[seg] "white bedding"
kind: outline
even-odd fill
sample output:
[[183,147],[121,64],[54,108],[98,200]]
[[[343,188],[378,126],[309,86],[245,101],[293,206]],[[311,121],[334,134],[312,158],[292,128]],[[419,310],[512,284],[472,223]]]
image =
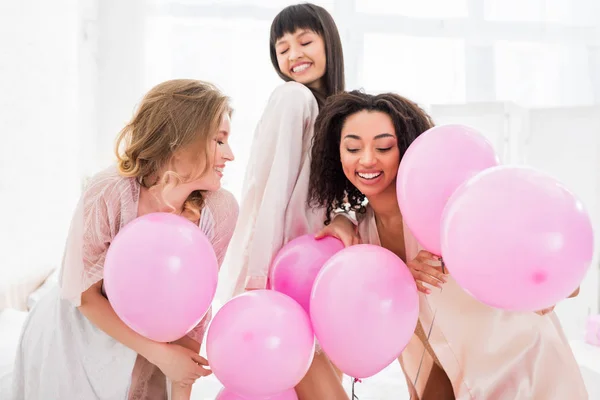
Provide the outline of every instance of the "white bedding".
[[[0,310],[0,399],[8,399],[11,388],[13,363],[20,337],[21,330],[28,313],[11,309]],[[360,400],[409,399],[408,393],[404,398],[398,393],[407,393],[406,385],[399,367],[397,363],[394,363],[376,376],[365,380],[356,387]],[[600,348],[589,345],[581,341],[572,341],[571,346],[580,365],[589,394],[589,399],[600,399]],[[214,400],[221,386],[213,375],[199,380],[194,386],[191,400]],[[47,283],[31,294],[27,300],[30,309],[56,282],[56,276],[48,278]],[[345,378],[345,386],[349,391],[351,384],[348,378]],[[202,352],[205,357],[205,349]]]
[[5,269],[0,268],[0,311],[9,308],[26,311],[27,305],[28,297],[47,280],[48,276],[56,269],[51,265],[40,265],[38,266],[29,266],[21,268],[11,268],[9,272]]
[[12,309],[5,309],[0,312],[0,399],[6,399],[10,398],[10,393],[12,382],[12,373],[14,361],[22,327],[24,323],[28,313],[23,311],[19,311]]
[[[21,331],[29,312],[21,311],[11,308],[0,309],[0,399],[8,399],[12,384],[12,374],[16,351],[20,338]],[[58,273],[56,269],[49,277],[48,271],[49,267],[45,267],[40,273],[48,277],[40,286],[39,276],[35,279],[23,280],[24,284],[17,288],[21,290],[27,288],[23,285],[28,285],[30,294],[22,296],[14,305],[24,308],[31,309],[43,295],[47,293],[53,286],[58,284]],[[31,292],[31,287],[38,287],[38,288]],[[12,287],[12,293],[16,293],[15,287]],[[5,300],[10,296],[4,296]]]

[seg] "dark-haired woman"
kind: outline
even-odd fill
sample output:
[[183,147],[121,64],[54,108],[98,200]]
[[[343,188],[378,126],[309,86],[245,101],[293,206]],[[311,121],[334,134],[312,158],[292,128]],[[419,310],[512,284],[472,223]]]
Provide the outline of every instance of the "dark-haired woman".
[[[335,220],[322,232],[326,209],[314,209],[307,206],[307,199],[310,171],[310,151],[315,120],[320,108],[328,97],[344,90],[344,68],[341,42],[337,28],[331,15],[324,8],[308,3],[286,7],[275,18],[271,25],[270,42],[270,56],[276,72],[286,82],[275,89],[270,98],[256,130],[245,178],[239,217],[228,257],[229,277],[221,280],[235,283],[234,295],[247,290],[268,288],[269,267],[274,256],[286,242],[305,234],[335,235],[347,245],[358,242],[354,224],[346,216],[328,215]],[[341,375],[322,352],[317,352],[310,371],[296,389],[300,400],[326,399],[331,400],[348,399],[341,384]]]
[[[312,158],[309,194],[310,204],[331,210],[347,202],[350,208],[357,212],[360,238],[365,243],[381,246],[393,252],[407,264],[417,284],[420,300],[419,320],[415,334],[399,358],[413,400],[474,399],[483,400],[575,399],[583,400],[588,398],[580,371],[555,313],[550,309],[532,313],[509,312],[484,305],[465,292],[440,265],[439,258],[421,248],[405,224],[396,199],[396,177],[400,161],[410,144],[421,134],[433,126],[431,118],[412,101],[392,93],[373,95],[356,91],[332,96],[322,109],[316,121]],[[429,289],[443,287],[443,291]]]

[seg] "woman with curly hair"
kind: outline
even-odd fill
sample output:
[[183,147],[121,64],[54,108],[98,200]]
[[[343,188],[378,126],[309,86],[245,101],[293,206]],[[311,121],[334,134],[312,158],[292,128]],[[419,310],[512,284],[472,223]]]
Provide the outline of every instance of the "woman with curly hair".
[[587,399],[586,390],[576,362],[554,312],[520,313],[496,309],[480,303],[465,292],[440,265],[439,257],[422,250],[405,224],[396,197],[396,176],[400,161],[410,144],[421,134],[433,126],[431,118],[412,101],[391,93],[372,95],[355,91],[331,97],[316,119],[309,192],[310,205],[332,209],[344,206],[357,212],[360,238],[365,243],[381,246],[393,252],[407,264],[418,286],[420,301],[419,321],[413,337],[399,358],[413,399],[487,399],[491,400],[568,399]]
[[167,378],[172,384],[172,399],[189,399],[192,385],[197,378],[211,374],[206,360],[199,355],[200,345],[210,317],[210,313],[186,336],[173,343],[158,343],[144,337],[130,329],[116,314],[108,300],[103,288],[104,260],[113,239],[124,226],[137,217],[154,212],[167,212],[181,215],[198,225],[210,240],[220,265],[223,259],[236,223],[238,206],[232,194],[220,188],[223,168],[233,157],[228,141],[231,111],[227,97],[211,84],[195,80],[180,79],[161,83],[147,93],[133,118],[122,131],[117,140],[117,163],[92,178],[83,193],[75,212],[66,245],[60,276],[60,286],[46,295],[31,312],[23,331],[16,361],[13,396],[14,400],[57,399],[104,399],[167,400]]

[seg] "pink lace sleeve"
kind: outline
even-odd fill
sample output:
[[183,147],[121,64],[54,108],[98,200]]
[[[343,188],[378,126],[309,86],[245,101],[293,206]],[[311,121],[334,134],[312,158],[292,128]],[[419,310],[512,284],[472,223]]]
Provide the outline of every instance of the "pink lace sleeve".
[[214,220],[214,233],[212,236],[211,241],[220,267],[222,264],[228,247],[234,232],[239,212],[239,205],[233,194],[224,189],[210,193],[207,197],[205,206],[209,209]]
[[121,226],[124,217],[129,220],[131,211],[135,214],[134,199],[132,195],[132,186],[128,179],[120,177],[114,168],[99,173],[90,181],[77,206],[70,228],[62,264],[60,281],[62,297],[68,299],[76,306],[81,305],[81,294],[87,290],[93,284],[103,279],[104,258],[109,245]]
[[[238,202],[232,194],[224,189],[218,191],[209,193],[206,198],[205,207],[208,211],[207,215],[210,216],[210,221],[205,222],[209,230],[208,235],[218,260],[219,268],[222,264],[234,231],[238,216],[239,210]],[[212,311],[210,309],[207,314],[199,324],[191,331],[187,335],[201,344],[212,315]]]

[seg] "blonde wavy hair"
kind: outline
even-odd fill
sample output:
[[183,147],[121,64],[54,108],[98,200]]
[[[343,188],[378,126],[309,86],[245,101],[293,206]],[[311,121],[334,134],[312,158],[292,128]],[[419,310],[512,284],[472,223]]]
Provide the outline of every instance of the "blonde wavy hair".
[[[232,111],[228,97],[223,94],[212,84],[198,80],[186,79],[175,79],[158,84],[146,94],[132,119],[123,129],[117,137],[115,150],[117,157],[118,169],[122,176],[136,178],[140,185],[155,191],[161,190],[160,194],[180,183],[196,179],[212,169],[215,155],[211,153],[211,142],[218,131],[219,126],[224,115],[231,115]],[[195,158],[194,162],[197,168],[190,176],[183,177],[173,171],[172,167],[175,154],[182,150],[188,152]],[[193,191],[185,202],[182,214],[191,219],[197,219],[204,202],[202,191]],[[165,171],[162,176],[158,176],[159,171]]]

